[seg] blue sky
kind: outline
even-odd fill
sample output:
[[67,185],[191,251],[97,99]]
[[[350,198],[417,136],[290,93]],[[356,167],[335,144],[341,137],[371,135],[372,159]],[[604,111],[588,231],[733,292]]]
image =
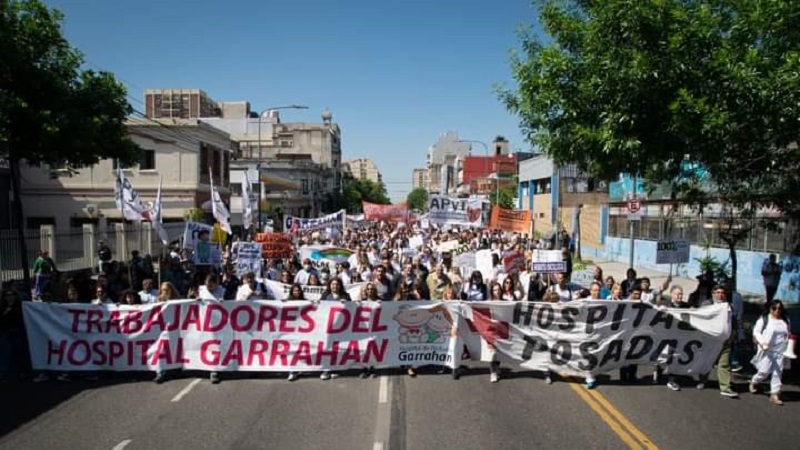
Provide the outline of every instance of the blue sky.
[[[283,111],[283,121],[320,121],[320,112],[328,106],[342,129],[343,158],[369,157],[377,162],[392,200],[403,199],[410,189],[412,168],[424,166],[427,147],[435,142],[441,132],[457,130],[461,138],[489,142],[498,134],[510,139],[512,150],[530,148],[523,141],[515,117],[507,112],[492,90],[494,82],[513,84],[507,62],[510,49],[518,47],[516,32],[518,25],[535,23],[535,13],[530,0],[279,0],[134,0],[44,0],[65,14],[64,31],[70,42],[84,53],[89,68],[113,71],[128,87],[134,108],[144,111],[142,90],[146,88],[201,88],[217,101],[249,100],[254,110],[285,104],[308,104],[308,111]],[[483,153],[482,147],[474,145],[474,153]]]

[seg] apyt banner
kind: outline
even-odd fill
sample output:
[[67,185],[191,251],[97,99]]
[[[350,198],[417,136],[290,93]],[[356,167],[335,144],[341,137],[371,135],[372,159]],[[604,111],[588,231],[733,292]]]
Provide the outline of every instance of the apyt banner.
[[460,198],[437,195],[431,195],[429,201],[429,207],[427,219],[430,224],[457,226],[467,226],[480,227],[482,224],[482,200],[475,198]]

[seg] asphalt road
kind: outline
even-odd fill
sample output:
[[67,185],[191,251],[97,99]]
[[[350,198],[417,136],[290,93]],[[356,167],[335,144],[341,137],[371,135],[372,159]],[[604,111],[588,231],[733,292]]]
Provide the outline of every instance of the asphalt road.
[[[291,384],[277,374],[254,378],[238,376],[213,386],[202,374],[184,374],[159,386],[149,381],[150,375],[115,374],[98,382],[83,381],[31,383],[15,382],[0,384],[0,449],[97,449],[101,450],[168,449],[414,449],[514,449],[551,448],[614,449],[618,448],[705,449],[757,448],[792,449],[800,447],[800,390],[796,384],[786,384],[783,407],[772,406],[765,395],[744,394],[737,400],[722,398],[714,388],[698,392],[688,378],[683,380],[684,390],[672,393],[663,384],[652,385],[642,368],[640,385],[622,386],[613,378],[600,377],[599,389],[589,392],[581,384],[560,380],[548,386],[537,373],[506,371],[500,383],[490,384],[486,365],[471,364],[472,368],[459,381],[427,369],[414,379],[398,371],[374,379],[360,380],[352,373],[326,382],[311,374]],[[746,390],[745,378],[736,377],[738,391]]]

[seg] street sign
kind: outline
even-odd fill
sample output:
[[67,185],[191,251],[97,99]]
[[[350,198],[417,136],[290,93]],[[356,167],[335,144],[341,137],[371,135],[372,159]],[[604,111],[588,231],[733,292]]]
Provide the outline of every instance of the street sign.
[[641,207],[641,201],[635,198],[628,201],[627,205],[628,211],[628,220],[641,220],[641,214],[642,216]]

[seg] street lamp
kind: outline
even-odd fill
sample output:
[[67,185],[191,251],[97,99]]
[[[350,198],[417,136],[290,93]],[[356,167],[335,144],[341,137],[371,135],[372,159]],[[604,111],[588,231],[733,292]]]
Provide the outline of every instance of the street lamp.
[[259,232],[263,231],[262,218],[262,194],[263,186],[261,182],[261,178],[260,173],[262,161],[262,146],[261,125],[263,117],[271,111],[286,109],[308,109],[309,106],[292,104],[292,105],[279,106],[267,108],[261,111],[258,116],[258,150],[259,156],[257,168],[259,184],[258,201],[258,222]]

